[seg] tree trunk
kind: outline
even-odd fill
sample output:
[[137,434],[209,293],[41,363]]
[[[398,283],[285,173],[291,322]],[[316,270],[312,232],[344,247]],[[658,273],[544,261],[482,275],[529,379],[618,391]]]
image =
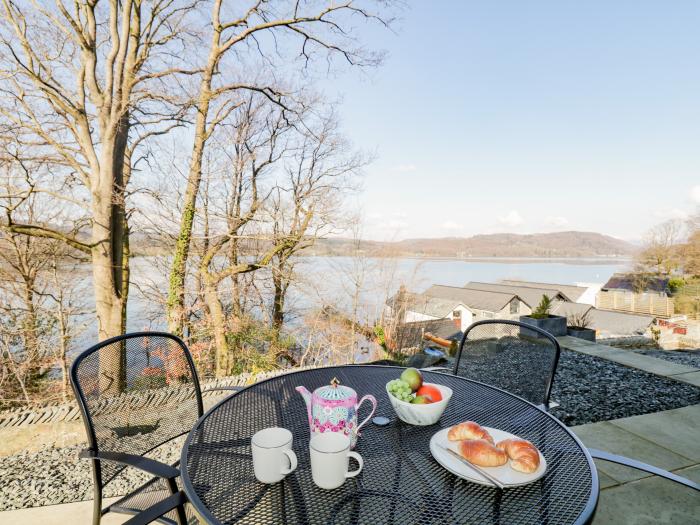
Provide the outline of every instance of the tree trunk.
[[[127,239],[123,176],[124,151],[128,134],[128,116],[122,119],[113,137],[105,137],[102,143],[102,147],[99,178],[93,186],[92,199],[92,245],[91,254],[99,341],[123,334],[126,328],[126,303],[123,291],[128,289],[128,257],[124,258]],[[125,349],[120,345],[110,352],[102,351],[100,355],[100,391],[116,394],[123,391],[126,383],[126,362]]]
[[[114,269],[109,228],[111,212],[111,205],[109,203],[100,210],[94,210],[94,218],[92,233],[92,241],[94,245],[92,252],[92,263],[96,310],[98,325],[98,340],[103,340],[120,335],[123,331],[123,305],[120,295],[121,285],[117,286],[115,279],[116,273]],[[119,349],[114,352],[100,352],[100,390],[116,393],[123,389],[125,377],[123,352]]]
[[[276,271],[273,274],[273,280],[274,290],[273,305],[272,320],[273,326],[276,330],[280,330],[282,328],[284,321],[284,309],[286,290],[287,287],[283,275],[277,275]],[[283,271],[279,267],[277,270]]]
[[200,99],[195,124],[195,135],[181,219],[179,232],[170,274],[167,304],[167,318],[169,331],[182,337],[184,323],[185,283],[189,253],[196,208],[196,204],[202,177],[202,162],[207,136],[207,117],[210,103],[211,91],[211,74],[205,73],[200,86]]
[[228,355],[228,347],[226,339],[226,323],[224,309],[218,296],[216,286],[211,280],[206,272],[203,276],[205,302],[210,313],[210,319],[212,330],[214,335],[215,351],[215,375],[217,378],[225,376],[229,372]]
[[61,372],[61,389],[62,399],[64,402],[68,400],[69,378],[67,355],[67,349],[70,336],[68,332],[68,327],[67,318],[63,302],[63,295],[59,291],[59,299],[57,307],[57,315],[59,326],[59,352],[58,359]]
[[38,355],[38,348],[37,335],[38,323],[35,305],[34,304],[34,282],[30,277],[24,276],[24,288],[23,293],[26,313],[26,317],[24,321],[23,334],[25,348],[29,357],[28,362],[34,363]]

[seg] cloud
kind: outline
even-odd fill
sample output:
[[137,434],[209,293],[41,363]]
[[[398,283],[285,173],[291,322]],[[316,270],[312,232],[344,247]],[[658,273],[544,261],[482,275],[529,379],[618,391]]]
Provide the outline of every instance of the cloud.
[[657,217],[663,219],[685,219],[688,217],[688,213],[678,208],[669,208],[655,211],[654,214]]
[[510,227],[515,227],[520,225],[525,221],[517,210],[511,210],[504,216],[498,217],[499,223],[505,226]]
[[399,229],[408,227],[409,225],[407,222],[399,220],[392,220],[388,222],[386,226],[391,229]]
[[417,166],[414,164],[412,164],[408,163],[410,164],[402,164],[395,166],[394,165],[393,171],[404,173],[407,172],[413,172],[417,170]]
[[692,201],[697,204],[700,204],[700,185],[695,185],[697,186],[692,187],[690,192],[690,196]]
[[441,228],[447,230],[463,230],[463,225],[459,224],[449,220],[441,224]]
[[561,228],[567,226],[569,223],[568,219],[562,216],[549,216],[545,219],[545,223],[550,226]]

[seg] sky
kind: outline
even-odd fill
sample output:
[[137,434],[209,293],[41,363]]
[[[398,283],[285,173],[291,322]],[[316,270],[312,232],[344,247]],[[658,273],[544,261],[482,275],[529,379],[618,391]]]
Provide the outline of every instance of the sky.
[[368,46],[388,51],[383,67],[366,73],[350,70],[323,83],[328,95],[343,97],[340,112],[345,133],[357,148],[375,153],[377,159],[365,170],[364,191],[355,198],[363,219],[362,237],[383,240],[423,237],[467,236],[482,233],[508,232],[525,233],[570,230],[596,231],[629,240],[639,240],[653,224],[689,214],[700,205],[700,0],[530,0],[409,0],[395,33],[374,31],[362,36]]

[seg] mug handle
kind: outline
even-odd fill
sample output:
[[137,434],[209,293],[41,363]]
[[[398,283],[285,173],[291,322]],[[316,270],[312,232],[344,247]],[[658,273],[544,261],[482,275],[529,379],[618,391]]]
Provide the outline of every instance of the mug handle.
[[288,457],[291,466],[287,469],[282,469],[281,474],[285,475],[289,474],[294,471],[297,467],[297,459],[296,455],[293,450],[289,449],[285,449],[281,451]]
[[376,398],[372,395],[368,394],[363,397],[358,404],[356,409],[358,412],[361,405],[365,400],[369,400],[373,406],[371,413],[367,417],[363,422],[357,426],[356,433],[359,435],[360,430],[372,417],[376,410],[377,406],[377,402]]
[[348,451],[346,456],[354,458],[358,463],[359,467],[356,471],[346,472],[345,477],[350,478],[357,476],[361,472],[363,468],[363,458],[357,453],[352,451]]

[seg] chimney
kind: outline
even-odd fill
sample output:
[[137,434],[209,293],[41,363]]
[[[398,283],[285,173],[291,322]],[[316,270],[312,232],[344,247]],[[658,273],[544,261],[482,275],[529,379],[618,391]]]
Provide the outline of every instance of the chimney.
[[461,311],[459,310],[454,310],[452,314],[453,318],[453,322],[456,328],[457,327],[461,332]]

